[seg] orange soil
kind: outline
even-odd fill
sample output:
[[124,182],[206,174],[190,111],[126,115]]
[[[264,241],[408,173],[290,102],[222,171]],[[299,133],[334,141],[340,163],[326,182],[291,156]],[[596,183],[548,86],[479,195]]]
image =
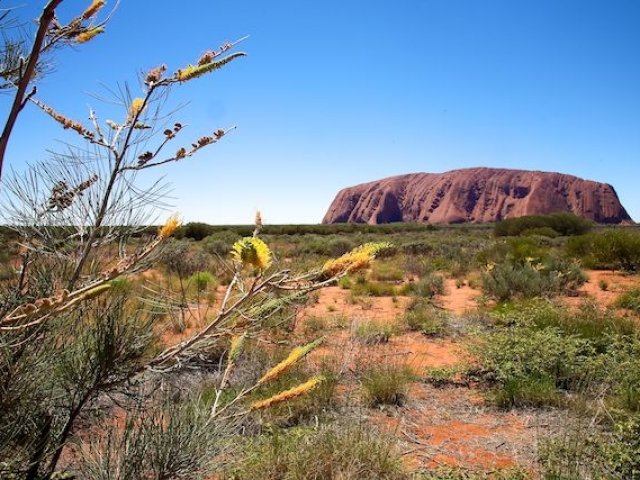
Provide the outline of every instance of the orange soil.
[[[585,270],[588,280],[578,291],[580,296],[576,297],[570,297],[563,299],[568,306],[576,307],[583,303],[586,298],[593,300],[599,305],[604,307],[611,306],[622,293],[631,289],[640,287],[640,277],[635,275],[630,275],[615,271]],[[602,290],[599,284],[602,280],[608,284],[607,290]]]
[[397,296],[395,303],[392,297],[361,297],[354,303],[349,302],[350,291],[335,286],[322,289],[318,293],[318,302],[304,309],[298,317],[298,322],[310,317],[328,317],[341,315],[350,319],[359,318],[388,322],[393,321],[403,314],[410,300],[409,297]]
[[[533,461],[532,431],[526,426],[527,417],[484,407],[484,400],[477,390],[462,386],[440,389],[415,381],[410,388],[407,404],[403,406],[369,411],[369,420],[396,436],[406,448],[403,453],[408,466],[415,469],[443,465],[453,465],[475,469],[490,469],[513,466],[517,464],[531,465]],[[375,345],[361,345],[349,330],[362,321],[397,322],[410,300],[400,296],[395,303],[391,298],[373,297],[365,299],[365,305],[348,303],[349,291],[333,286],[320,292],[317,304],[305,308],[298,316],[298,331],[304,331],[305,320],[312,316],[328,318],[342,315],[345,328],[325,331],[325,342],[311,357],[312,364],[322,357],[331,358],[342,371],[356,373],[369,365],[382,362],[404,363],[421,377],[427,367],[450,367],[464,361],[466,354],[464,346],[449,339],[430,338],[415,332],[404,333],[393,337],[386,343]],[[459,315],[475,308],[475,298],[480,292],[467,286],[457,289],[453,280],[447,280],[447,294],[438,297],[437,301],[444,308]],[[345,385],[339,391],[351,402],[358,402],[358,384]]]
[[445,294],[438,296],[437,301],[440,306],[446,310],[450,311],[457,315],[461,315],[469,311],[475,310],[477,307],[476,299],[483,293],[480,290],[472,288],[465,284],[459,288],[456,287],[456,281],[453,279],[445,279]]

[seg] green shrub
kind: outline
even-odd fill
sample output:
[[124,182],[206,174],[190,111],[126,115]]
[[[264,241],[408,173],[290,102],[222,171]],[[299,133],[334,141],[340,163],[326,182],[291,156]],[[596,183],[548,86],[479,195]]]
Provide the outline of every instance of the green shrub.
[[640,289],[636,288],[625,292],[618,297],[615,302],[615,306],[631,310],[637,313],[640,313]]
[[370,407],[374,407],[380,405],[402,405],[406,399],[409,382],[413,379],[413,374],[408,366],[403,364],[383,363],[369,366],[362,374],[361,381],[365,403]]
[[563,293],[570,294],[574,292],[586,281],[586,277],[575,263],[559,259],[550,258],[542,262],[531,259],[527,259],[523,262],[508,259],[499,264],[495,264],[482,275],[483,290],[489,296],[499,301],[520,297],[524,298],[547,297]]
[[403,280],[404,276],[404,271],[400,268],[394,263],[391,263],[379,261],[374,264],[371,274],[371,279],[378,281],[394,282],[398,282]]
[[532,478],[526,471],[518,468],[493,469],[489,471],[477,471],[460,468],[450,467],[440,467],[432,470],[420,472],[413,480],[527,480]]
[[442,309],[438,309],[430,303],[422,300],[412,302],[407,309],[403,318],[410,330],[414,331],[418,331],[428,336],[435,336],[445,334],[447,327],[447,314]]
[[580,258],[587,267],[602,269],[616,269],[635,273],[640,267],[640,233],[622,228],[617,228],[594,234],[586,235],[572,239],[567,243],[566,250],[568,255],[575,258]]
[[584,371],[580,369],[594,352],[589,342],[578,337],[565,334],[555,327],[537,330],[521,326],[516,326],[506,329],[498,329],[483,337],[483,341],[476,347],[485,378],[496,383],[495,400],[497,404],[504,407],[554,405],[561,403],[561,398],[556,389],[570,390],[577,387],[583,379]]
[[576,312],[543,300],[529,300],[502,304],[492,313],[492,317],[497,324],[527,326],[534,329],[556,328],[565,334],[576,336],[583,339],[590,340],[598,352],[606,351],[617,336],[630,336],[639,331],[638,325],[631,319],[618,316],[614,311],[602,308],[592,302],[584,302]]
[[327,329],[329,326],[328,318],[316,316],[309,316],[304,319],[304,329],[305,333],[310,334],[316,333],[323,330]]
[[233,245],[241,237],[235,232],[227,230],[223,230],[209,235],[202,240],[202,248],[211,255],[215,255],[224,258],[230,253]]
[[342,255],[346,253],[355,248],[356,244],[353,240],[347,237],[341,237],[332,239],[328,243],[327,241],[326,247],[323,252],[320,252],[332,257],[337,257]]
[[592,227],[592,222],[588,220],[570,213],[559,212],[545,215],[532,215],[503,220],[495,224],[494,229],[495,236],[515,236],[524,234],[536,230],[545,232],[552,231],[557,235],[569,236],[572,235],[580,235],[588,232]]
[[563,434],[554,438],[547,439],[542,442],[540,448],[540,460],[541,472],[544,479],[553,480],[593,479],[604,480],[640,480],[640,417],[634,416],[625,420],[616,422],[611,430],[584,425],[571,426],[567,428]]
[[433,298],[437,293],[441,295],[445,293],[444,278],[440,275],[432,273],[429,273],[418,281],[407,284],[403,289],[403,293],[424,298]]
[[521,234],[525,236],[538,236],[551,238],[555,238],[560,235],[557,231],[550,227],[545,226],[543,227],[537,227],[525,229]]
[[332,480],[336,479],[347,480],[373,479],[390,480],[404,480],[410,478],[404,471],[402,461],[391,439],[374,431],[368,426],[336,424],[313,429],[290,429],[285,431],[277,430],[271,435],[263,435],[251,441],[242,449],[243,453],[231,470],[229,477],[238,480],[290,480],[299,479]]
[[196,272],[190,277],[189,282],[194,285],[197,291],[201,291],[205,289],[212,283],[216,280],[211,273],[207,271],[200,271]]
[[503,406],[524,406],[556,405],[563,403],[562,391],[574,392],[588,400],[604,393],[604,402],[611,411],[640,412],[640,335],[637,324],[630,319],[618,317],[615,313],[592,304],[584,304],[578,312],[540,301],[530,301],[502,305],[491,314],[495,328],[480,334],[480,343],[475,347],[482,377],[494,385],[495,402]]
[[456,383],[456,377],[462,373],[461,368],[457,366],[451,367],[431,367],[426,370],[424,380],[437,388]]
[[199,241],[210,235],[214,234],[214,227],[205,223],[199,222],[190,222],[181,227],[181,232],[184,237]]
[[366,344],[372,344],[387,343],[392,336],[398,334],[398,329],[397,325],[384,322],[374,321],[367,321],[369,322],[360,323],[356,328],[354,332],[355,338],[360,342]]

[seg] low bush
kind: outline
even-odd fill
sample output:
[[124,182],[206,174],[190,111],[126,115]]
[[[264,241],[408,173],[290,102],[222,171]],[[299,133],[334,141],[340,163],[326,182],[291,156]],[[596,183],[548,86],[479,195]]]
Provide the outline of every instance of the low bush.
[[447,314],[442,310],[434,306],[429,302],[422,300],[418,300],[411,303],[405,313],[403,319],[406,323],[409,329],[413,331],[418,331],[428,336],[435,336],[445,334],[447,327]]
[[544,479],[554,480],[575,479],[626,480],[640,480],[640,417],[633,416],[627,419],[615,422],[612,429],[594,428],[590,425],[570,425],[561,435],[542,441],[540,448],[540,460],[541,472]]
[[563,402],[557,389],[568,390],[574,388],[581,382],[583,372],[579,369],[594,353],[590,343],[575,336],[566,335],[556,328],[537,330],[521,326],[516,326],[505,329],[500,329],[489,334],[479,346],[477,351],[486,379],[496,384],[494,400],[500,407],[557,405]]
[[361,323],[355,328],[354,335],[355,339],[364,344],[372,344],[387,343],[392,336],[398,334],[398,327],[397,325],[384,322],[372,321]]
[[202,243],[202,247],[207,253],[221,257],[225,257],[229,254],[234,243],[241,238],[235,231],[223,230],[204,237]]
[[618,317],[614,313],[587,303],[577,313],[542,301],[502,305],[492,316],[494,328],[480,334],[480,342],[474,347],[479,364],[481,377],[493,384],[495,402],[502,406],[535,406],[564,404],[568,393],[577,394],[587,400],[602,396],[609,411],[640,412],[640,334],[637,326],[632,320]]
[[618,297],[615,302],[615,306],[626,309],[631,310],[637,313],[640,313],[640,289],[636,288],[625,292]]
[[374,265],[370,276],[372,280],[380,281],[393,282],[398,282],[403,280],[404,276],[404,271],[395,263],[391,263],[387,261],[377,261]]
[[489,471],[482,471],[468,470],[463,468],[447,467],[440,467],[433,470],[418,473],[413,480],[527,480],[533,478],[526,471],[518,468],[507,468],[493,469]]
[[360,380],[362,385],[364,401],[368,406],[373,407],[380,405],[402,405],[406,399],[408,387],[413,378],[413,374],[408,366],[404,364],[384,363],[369,366],[364,371]]
[[614,228],[595,234],[591,234],[578,237],[567,242],[566,251],[569,256],[581,259],[586,266],[599,269],[613,269],[636,273],[640,268],[640,233],[623,228]]
[[215,278],[210,272],[206,271],[200,271],[193,274],[189,279],[189,283],[193,284],[197,290],[199,292],[205,289],[215,282]]
[[423,298],[432,298],[438,294],[443,295],[445,291],[444,279],[441,275],[430,273],[415,282],[408,283],[403,289],[403,293]]
[[559,212],[545,215],[535,215],[525,216],[503,220],[495,224],[494,229],[495,236],[514,236],[526,234],[533,232],[553,232],[557,235],[569,236],[570,235],[580,235],[588,232],[592,228],[593,223],[586,219],[570,213]]
[[225,478],[232,478],[238,480],[288,480],[301,479],[332,480],[336,479],[345,480],[375,479],[388,480],[408,480],[409,476],[404,471],[402,460],[391,439],[372,430],[369,426],[335,424],[313,429],[309,428],[301,429],[277,430],[273,434],[261,436],[247,442],[239,459]]
[[522,262],[510,258],[498,264],[491,264],[482,277],[483,291],[490,297],[500,301],[521,297],[522,298],[549,297],[560,294],[573,294],[586,280],[586,276],[575,263],[564,260],[551,258],[541,261],[533,259],[527,259]]

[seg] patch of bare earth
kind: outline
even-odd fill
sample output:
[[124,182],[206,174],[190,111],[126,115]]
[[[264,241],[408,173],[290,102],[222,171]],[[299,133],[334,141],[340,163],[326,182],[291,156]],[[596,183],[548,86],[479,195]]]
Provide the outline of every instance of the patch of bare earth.
[[485,405],[481,396],[473,388],[461,387],[436,388],[426,384],[416,383],[412,387],[407,404],[400,408],[390,408],[371,412],[371,420],[395,433],[402,442],[405,456],[409,464],[415,468],[432,468],[443,465],[482,470],[518,466],[533,470],[535,466],[537,439],[544,435],[552,426],[558,424],[558,413],[551,411],[501,411]]
[[469,287],[468,285],[456,286],[456,280],[452,279],[445,279],[445,293],[437,297],[437,303],[443,308],[457,315],[461,315],[467,312],[475,310],[477,307],[477,299],[482,293],[480,290]]
[[[593,300],[599,305],[605,307],[611,306],[621,294],[634,288],[640,288],[640,277],[615,271],[586,270],[587,282],[580,287],[578,291],[579,296],[575,297],[569,297],[564,299],[565,303],[572,307],[576,307],[582,304],[585,299]],[[606,285],[606,289],[601,288],[604,283]]]
[[[558,422],[553,411],[503,411],[487,405],[479,390],[472,385],[460,385],[440,388],[418,381],[412,383],[406,403],[402,406],[365,410],[369,421],[397,437],[401,444],[407,464],[414,470],[445,465],[481,470],[487,470],[518,465],[533,471],[537,448],[537,439]],[[412,332],[393,336],[388,342],[375,345],[363,345],[354,338],[353,330],[360,321],[398,322],[411,299],[400,297],[396,299],[371,297],[365,299],[364,305],[349,301],[349,291],[331,287],[320,292],[318,303],[303,310],[298,316],[298,327],[302,330],[307,319],[312,316],[329,318],[333,315],[345,317],[349,320],[342,329],[333,328],[325,332],[325,342],[312,356],[312,362],[322,357],[332,358],[351,379],[341,390],[349,402],[359,403],[357,373],[370,365],[383,362],[403,363],[409,366],[417,376],[423,376],[427,368],[454,366],[466,360],[466,350],[464,342],[448,338],[435,338]],[[442,308],[459,315],[477,308],[475,300],[480,292],[467,286],[456,288],[455,281],[448,281],[446,294],[438,297],[437,302]]]

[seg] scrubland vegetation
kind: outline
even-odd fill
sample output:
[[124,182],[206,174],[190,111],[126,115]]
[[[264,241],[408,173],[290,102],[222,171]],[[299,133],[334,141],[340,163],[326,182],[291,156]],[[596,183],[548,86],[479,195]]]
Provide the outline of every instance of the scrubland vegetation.
[[[224,334],[209,340],[192,356],[163,373],[151,371],[137,377],[128,373],[199,330],[215,313],[229,285],[237,281],[230,259],[241,235],[227,227],[196,241],[185,236],[168,241],[149,270],[112,282],[111,292],[61,320],[48,324],[62,363],[50,361],[51,347],[40,353],[50,366],[28,373],[60,383],[55,388],[78,390],[83,380],[80,371],[96,371],[92,358],[104,358],[109,376],[99,381],[115,385],[123,378],[136,380],[125,388],[99,388],[91,399],[91,409],[81,412],[55,470],[88,478],[108,478],[107,473],[135,463],[140,470],[126,475],[146,475],[171,458],[171,469],[207,472],[226,478],[327,478],[524,479],[639,478],[640,336],[637,299],[640,282],[626,262],[640,234],[633,229],[606,229],[578,236],[495,236],[490,227],[382,228],[352,226],[347,234],[313,226],[310,233],[260,234],[272,254],[268,271],[305,272],[363,244],[390,244],[370,266],[334,279],[327,290],[304,295],[277,294],[263,297],[238,310],[235,322],[255,324],[243,337],[241,353],[230,353],[240,338]],[[508,415],[515,426],[538,416],[551,419],[508,447],[517,454],[479,462],[473,442],[491,439],[491,431],[474,438],[474,420],[457,421],[458,415],[472,415],[478,404],[448,405],[475,391],[485,417]],[[420,422],[450,425],[454,455],[428,435],[420,437],[420,423],[402,424],[423,409],[434,409]],[[16,236],[5,232],[2,240],[10,249],[2,261],[7,289],[15,280]],[[17,396],[30,409],[42,380],[28,376]],[[598,242],[613,235],[620,240],[620,259],[609,251],[605,261],[598,251]],[[259,380],[272,366],[292,364],[266,385]],[[308,359],[291,363],[292,348],[310,344]],[[230,405],[225,421],[210,421],[214,405]],[[472,305],[461,311],[452,304],[456,295],[469,295]],[[439,353],[420,353],[431,348],[442,348],[454,360],[440,364]],[[613,264],[617,272],[606,271],[608,288],[602,289],[596,268],[609,269]],[[116,340],[105,359],[103,336]],[[143,317],[125,315],[137,304]],[[144,416],[131,416],[144,405]],[[171,300],[159,303],[156,292]],[[160,384],[162,389],[151,394],[148,389]],[[384,417],[400,423],[391,428]]]
[[[162,115],[151,106],[164,103],[169,86],[181,86],[244,55],[228,43],[169,75],[162,66],[143,74],[138,98],[123,89],[121,122],[104,123],[91,111],[89,128],[38,101],[37,105],[58,124],[79,134],[80,146],[30,168],[25,175],[2,176],[4,226],[0,234],[0,478],[5,479],[369,479],[640,479],[640,242],[636,228],[601,228],[565,213],[508,220],[494,226],[364,225],[263,226],[259,213],[253,225],[214,227],[199,222],[184,225],[174,216],[155,228],[148,207],[164,195],[158,184],[146,190],[135,185],[135,172],[188,158],[225,136],[223,129],[164,153],[184,132],[178,120],[162,133],[156,128]],[[29,66],[4,70],[2,77],[16,97],[11,125],[27,103],[38,100],[25,89],[39,77],[38,56],[54,47],[88,42],[106,26],[97,20],[105,2],[94,1],[65,26],[52,19],[56,1],[49,3],[38,26],[43,35],[39,44],[16,42]]]

